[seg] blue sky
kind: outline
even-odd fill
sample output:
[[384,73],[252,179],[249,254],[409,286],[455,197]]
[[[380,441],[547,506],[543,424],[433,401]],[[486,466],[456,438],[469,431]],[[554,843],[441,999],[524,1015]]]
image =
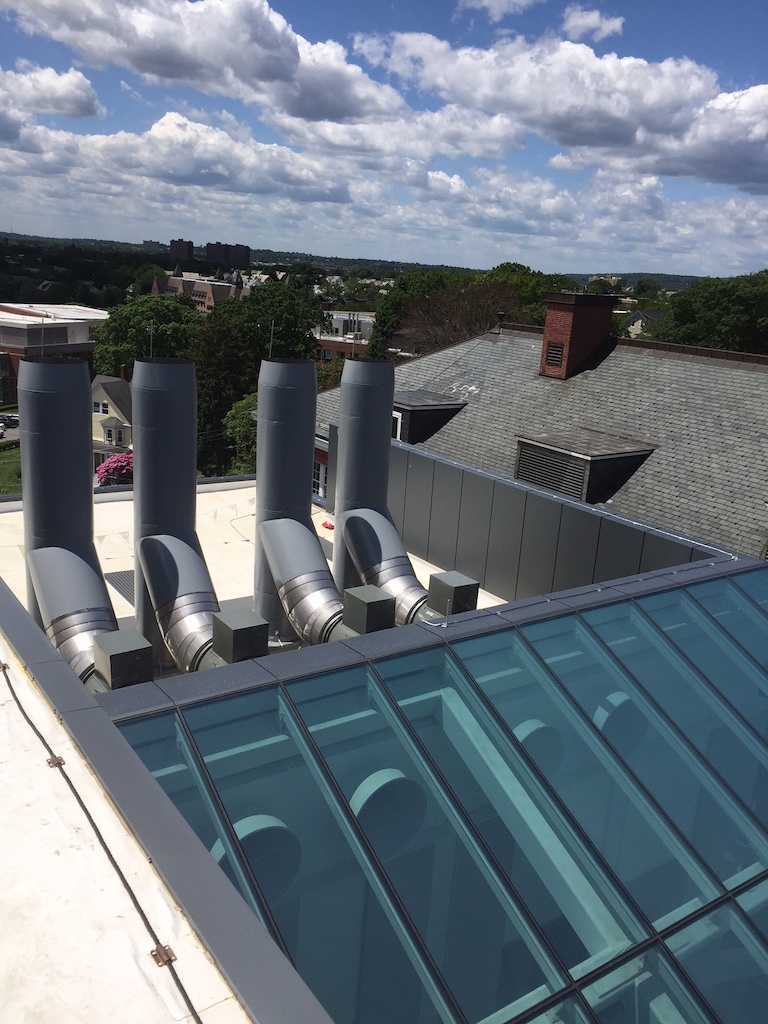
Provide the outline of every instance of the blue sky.
[[432,3],[264,0],[0,0],[0,230],[68,237],[216,241],[317,254],[489,267],[510,259],[544,271],[605,272],[636,271],[726,275],[768,267],[768,9],[763,0],[700,0],[694,7],[665,0],[600,5],[552,0],[436,0]]

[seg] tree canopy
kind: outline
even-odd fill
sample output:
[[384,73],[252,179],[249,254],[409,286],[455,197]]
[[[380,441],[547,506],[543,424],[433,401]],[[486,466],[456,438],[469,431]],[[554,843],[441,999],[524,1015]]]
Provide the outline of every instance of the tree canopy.
[[186,355],[193,336],[200,326],[200,318],[189,297],[141,295],[132,298],[111,310],[109,318],[94,328],[96,343],[93,358],[93,365],[96,372],[119,377],[122,365],[130,378],[135,359],[153,355],[159,357],[180,357]]

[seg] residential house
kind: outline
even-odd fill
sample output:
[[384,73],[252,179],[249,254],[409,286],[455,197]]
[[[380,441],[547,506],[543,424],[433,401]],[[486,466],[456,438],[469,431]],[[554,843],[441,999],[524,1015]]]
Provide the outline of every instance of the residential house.
[[96,375],[93,380],[91,389],[92,401],[92,434],[94,458],[94,470],[109,457],[116,454],[130,451],[132,447],[132,399],[130,385],[126,380],[104,375]]

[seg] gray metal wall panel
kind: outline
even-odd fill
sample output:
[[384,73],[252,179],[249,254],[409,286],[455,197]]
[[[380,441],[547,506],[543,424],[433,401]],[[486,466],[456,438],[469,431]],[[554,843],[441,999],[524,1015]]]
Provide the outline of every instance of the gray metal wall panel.
[[664,568],[677,564],[688,563],[691,559],[691,545],[682,544],[674,539],[649,532],[645,535],[640,563],[640,572]]
[[489,544],[488,539],[494,491],[494,480],[490,477],[465,471],[461,499],[455,569],[477,580],[485,575]]
[[407,550],[418,557],[427,558],[430,523],[432,516],[432,492],[435,461],[420,454],[410,453],[408,459],[402,538]]
[[563,504],[553,582],[554,591],[564,590],[582,586],[592,581],[594,574],[601,520],[600,515],[572,505]]
[[634,574],[639,572],[644,533],[638,528],[610,518],[606,518],[602,520],[593,582],[602,582]]
[[465,475],[460,468],[446,462],[437,461],[434,465],[434,471],[432,495],[432,521],[430,525],[427,553],[427,560],[445,570],[454,570],[456,563],[456,553],[463,480]]
[[562,508],[562,503],[552,496],[530,492],[527,499],[521,546],[516,598],[521,598],[550,593],[553,588],[554,572]]
[[479,582],[485,590],[505,601],[514,600],[516,596],[517,582],[527,491],[510,483],[495,481],[488,538],[488,551],[486,572]]
[[408,450],[397,445],[393,444],[390,450],[388,496],[388,508],[395,526],[402,536],[404,517],[406,485],[408,462]]

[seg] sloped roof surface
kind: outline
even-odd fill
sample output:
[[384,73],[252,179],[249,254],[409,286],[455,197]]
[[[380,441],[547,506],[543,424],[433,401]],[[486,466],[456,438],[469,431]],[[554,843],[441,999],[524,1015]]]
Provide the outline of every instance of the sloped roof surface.
[[[452,459],[513,477],[517,437],[580,428],[631,436],[655,451],[612,499],[611,510],[757,556],[765,547],[768,522],[768,366],[694,357],[684,358],[660,351],[618,346],[598,365],[563,382],[539,376],[541,338],[513,333],[479,337],[398,366],[395,371],[395,391],[424,390],[467,402],[467,407],[420,447]],[[338,417],[339,389],[319,394],[317,419],[321,430]]]
[[92,386],[99,384],[111,403],[123,418],[123,422],[131,424],[132,420],[132,395],[130,385],[128,381],[113,377],[97,375],[92,382]]

